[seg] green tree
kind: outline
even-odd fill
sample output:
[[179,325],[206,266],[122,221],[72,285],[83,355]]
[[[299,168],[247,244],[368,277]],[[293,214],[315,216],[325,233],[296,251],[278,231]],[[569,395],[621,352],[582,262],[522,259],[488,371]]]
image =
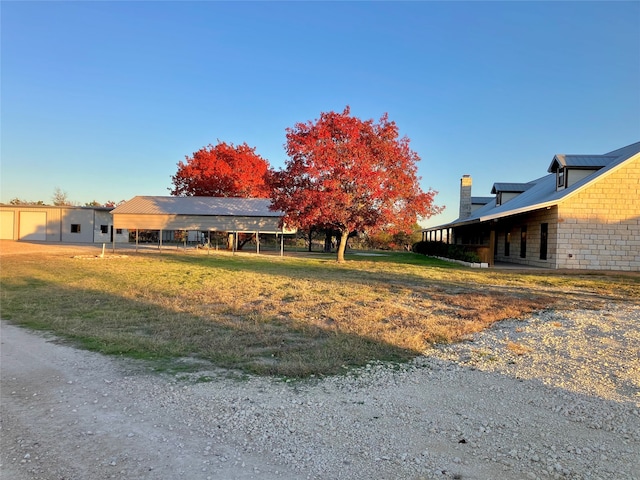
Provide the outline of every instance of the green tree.
[[56,187],[53,194],[52,199],[54,206],[68,206],[72,204],[69,200],[67,192],[64,191],[58,187]]

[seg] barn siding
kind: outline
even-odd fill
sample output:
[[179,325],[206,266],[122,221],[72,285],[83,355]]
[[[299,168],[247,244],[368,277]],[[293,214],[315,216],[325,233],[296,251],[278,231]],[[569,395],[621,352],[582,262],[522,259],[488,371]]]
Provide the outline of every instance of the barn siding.
[[[106,243],[111,241],[111,229],[113,222],[109,209],[84,207],[48,206],[30,205],[0,205],[0,212],[0,227],[3,239],[12,240],[30,240],[29,235],[22,235],[20,218],[21,214],[38,213],[43,215],[41,230],[44,234],[43,240],[49,242],[88,243]],[[128,232],[124,231],[119,235],[115,235],[116,242],[128,242]],[[80,233],[71,232],[71,225],[80,225]],[[109,233],[101,234],[101,228],[103,224],[108,226]]]
[[[89,243],[93,242],[93,219],[94,217],[93,210],[75,210],[65,209],[62,211],[61,228],[61,241],[67,243]],[[78,225],[81,230],[78,232],[72,232],[72,225]]]

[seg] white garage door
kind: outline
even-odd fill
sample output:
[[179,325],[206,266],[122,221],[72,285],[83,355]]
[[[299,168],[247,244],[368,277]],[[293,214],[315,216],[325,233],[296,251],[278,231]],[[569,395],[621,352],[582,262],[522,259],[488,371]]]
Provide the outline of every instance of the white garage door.
[[14,240],[14,211],[0,211],[0,239],[5,239]]
[[19,230],[20,234],[19,236],[20,240],[42,241],[46,241],[46,212],[20,212],[20,225]]

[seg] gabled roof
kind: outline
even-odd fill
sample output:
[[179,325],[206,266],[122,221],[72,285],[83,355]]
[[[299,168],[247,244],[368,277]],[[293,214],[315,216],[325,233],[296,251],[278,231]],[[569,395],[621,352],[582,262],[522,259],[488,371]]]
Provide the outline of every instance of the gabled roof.
[[116,214],[138,214],[161,215],[185,215],[218,216],[281,217],[283,212],[269,210],[271,199],[215,197],[185,197],[163,196],[137,196],[132,199],[116,207],[111,213]]
[[471,204],[474,205],[485,205],[488,203],[495,201],[495,197],[491,196],[487,197],[482,197],[472,196],[471,199]]
[[500,183],[494,183],[491,192],[493,194],[497,194],[498,192],[521,193],[531,188],[532,184],[530,183],[510,183],[502,182]]
[[[567,188],[557,191],[556,186],[556,174],[552,173],[527,183],[530,187],[518,196],[498,206],[493,203],[489,203],[472,212],[471,216],[464,219],[458,219],[448,224],[429,228],[435,230],[440,228],[472,224],[510,216],[556,205],[612,172],[632,158],[640,158],[640,141],[605,154],[599,157],[609,159],[606,165]],[[557,154],[554,159],[558,158]]]
[[555,155],[551,164],[548,169],[548,173],[555,173],[560,168],[569,167],[567,168],[590,169],[597,169],[606,166],[618,157],[614,155],[572,155],[559,154]]

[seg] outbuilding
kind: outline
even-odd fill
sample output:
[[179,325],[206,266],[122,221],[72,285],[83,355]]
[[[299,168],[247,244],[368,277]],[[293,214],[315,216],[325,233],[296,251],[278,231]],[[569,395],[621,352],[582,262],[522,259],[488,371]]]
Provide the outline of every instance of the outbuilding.
[[11,240],[74,243],[97,243],[128,242],[128,231],[120,229],[114,229],[110,212],[113,207],[48,206],[44,205],[0,205],[0,239]]
[[151,230],[159,232],[159,241],[162,242],[163,232],[170,231],[195,232],[229,232],[237,239],[237,234],[244,233],[255,234],[259,246],[259,234],[274,234],[280,236],[295,233],[295,230],[286,229],[280,225],[283,212],[270,210],[271,200],[259,198],[203,197],[149,196],[137,196],[132,199],[117,206],[112,212],[114,226],[134,232],[137,245],[140,230]]

